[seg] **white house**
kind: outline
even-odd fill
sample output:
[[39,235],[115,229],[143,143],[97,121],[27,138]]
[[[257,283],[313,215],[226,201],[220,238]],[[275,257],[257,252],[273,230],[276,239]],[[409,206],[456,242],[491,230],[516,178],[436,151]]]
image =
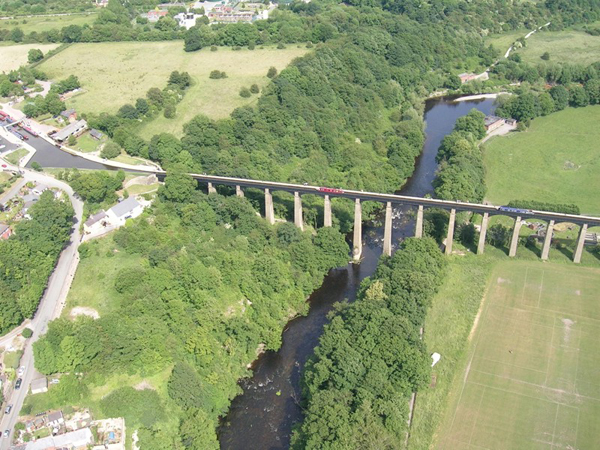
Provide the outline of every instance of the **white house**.
[[32,381],[30,386],[31,388],[31,393],[34,394],[43,393],[48,391],[48,385],[47,380],[44,376],[43,378],[39,378]]
[[25,448],[27,450],[44,450],[57,448],[61,449],[65,448],[74,450],[85,449],[94,443],[94,438],[90,428],[84,428],[79,430],[56,436],[51,436],[28,442]]
[[124,224],[127,219],[132,218],[138,217],[143,211],[144,207],[133,197],[129,197],[111,208],[106,212],[107,217],[113,225],[120,226]]

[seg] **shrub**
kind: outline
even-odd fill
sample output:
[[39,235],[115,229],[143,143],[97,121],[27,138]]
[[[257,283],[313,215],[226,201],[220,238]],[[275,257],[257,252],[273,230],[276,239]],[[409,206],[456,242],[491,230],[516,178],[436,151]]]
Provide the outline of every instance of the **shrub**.
[[273,78],[277,75],[277,69],[273,66],[269,68],[267,73],[267,77],[272,79]]
[[27,339],[31,337],[33,335],[33,331],[29,328],[25,328],[21,333],[23,337]]
[[42,166],[36,161],[33,161],[31,165],[32,168],[36,171],[40,171],[42,170]]
[[218,49],[218,47],[213,45],[213,47],[212,45],[210,49],[212,52],[216,52]]
[[255,45],[254,43],[250,43],[248,46],[249,51],[250,50],[254,50],[255,49]]
[[121,151],[119,145],[114,142],[110,141],[104,145],[104,146],[100,154],[102,158],[108,159],[112,159],[120,155]]
[[242,89],[241,87],[240,93],[239,95],[244,98],[248,98],[252,95],[249,89],[245,87],[243,87]]
[[70,135],[67,141],[68,145],[73,146],[75,146],[77,144],[77,140],[75,136],[74,135]]
[[176,113],[176,109],[174,105],[170,104],[168,105],[166,105],[164,111],[164,117],[170,119],[174,118]]
[[238,51],[242,49],[240,46],[235,46],[231,49],[234,51]]
[[550,60],[550,56],[549,52],[546,52],[541,55],[541,59],[546,61]]
[[280,42],[277,46],[277,49],[284,49],[286,48],[284,44]]
[[250,92],[254,94],[258,94],[260,91],[260,90],[257,84],[252,84],[250,88]]
[[214,79],[218,79],[227,78],[226,72],[217,70],[212,70],[209,76],[209,78]]
[[306,48],[309,49],[313,48],[313,43],[309,41],[308,43],[307,41]]

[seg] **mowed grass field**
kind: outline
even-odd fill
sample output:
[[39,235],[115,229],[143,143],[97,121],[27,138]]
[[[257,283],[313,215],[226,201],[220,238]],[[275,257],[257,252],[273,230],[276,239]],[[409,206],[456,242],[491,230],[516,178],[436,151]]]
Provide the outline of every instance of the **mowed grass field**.
[[45,54],[49,51],[58,47],[61,44],[25,44],[21,45],[0,45],[0,72],[8,72],[19,68],[19,67],[28,63],[28,53],[30,49],[40,49]]
[[527,39],[527,46],[516,51],[520,54],[524,61],[532,63],[538,63],[545,62],[540,58],[543,53],[548,52],[551,58],[549,62],[554,62],[563,63],[567,62],[574,63],[580,63],[586,65],[600,61],[600,37],[590,35],[582,31],[572,30],[554,32],[538,31]]
[[[85,92],[68,100],[67,105],[83,112],[116,112],[124,103],[134,103],[137,98],[144,97],[150,87],[164,88],[172,71],[187,71],[193,78],[193,84],[177,107],[177,116],[173,119],[166,119],[162,116],[144,125],[140,134],[152,135],[159,131],[181,134],[183,124],[199,113],[216,119],[228,116],[235,108],[256,101],[258,94],[246,99],[239,96],[240,88],[258,84],[261,89],[270,82],[266,75],[269,67],[274,66],[280,71],[295,58],[303,55],[309,50],[289,45],[286,49],[267,48],[251,50],[245,49],[234,51],[230,48],[220,48],[214,53],[207,48],[197,52],[185,53],[181,41],[140,43],[134,42],[85,44],[75,44],[39,66],[53,79],[62,79],[77,73]],[[209,73],[214,70],[225,71],[228,78],[216,80],[209,79]]]
[[596,339],[600,331],[600,304],[597,295],[600,290],[600,270],[569,265],[522,261],[499,262],[492,271],[483,308],[464,368],[464,375],[458,377],[453,396],[438,436],[436,448],[449,449],[595,449],[600,439],[600,352]]
[[559,203],[573,203],[579,206],[582,213],[600,214],[600,146],[600,106],[591,106],[583,108],[572,108],[533,120],[529,130],[491,139],[486,145],[484,153],[487,189],[486,199],[495,204],[505,204],[511,200],[535,200]]
[[14,19],[10,19],[0,20],[0,29],[6,29],[11,30],[15,28],[20,28],[26,34],[34,31],[38,33],[55,29],[61,29],[66,26],[75,25],[82,26],[86,24],[90,24],[96,19],[96,12],[90,12],[92,13],[67,15],[59,16],[44,16],[22,17],[18,17]]

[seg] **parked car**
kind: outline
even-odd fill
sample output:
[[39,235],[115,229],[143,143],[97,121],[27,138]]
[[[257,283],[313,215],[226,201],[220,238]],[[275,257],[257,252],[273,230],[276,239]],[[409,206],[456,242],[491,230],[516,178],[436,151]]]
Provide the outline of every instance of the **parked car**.
[[5,414],[9,414],[11,412],[13,405],[8,405],[5,410]]
[[3,436],[4,438],[8,438],[10,434],[10,429],[9,431],[8,429],[4,431]]
[[22,382],[22,378],[18,378],[16,381],[15,386],[15,390],[16,390],[20,389]]
[[56,384],[60,383],[60,380],[57,378],[53,378],[52,380],[51,378],[50,384]]
[[21,366],[20,368],[19,366],[18,372],[19,373],[17,373],[19,377],[22,377],[24,374],[26,369],[25,366]]

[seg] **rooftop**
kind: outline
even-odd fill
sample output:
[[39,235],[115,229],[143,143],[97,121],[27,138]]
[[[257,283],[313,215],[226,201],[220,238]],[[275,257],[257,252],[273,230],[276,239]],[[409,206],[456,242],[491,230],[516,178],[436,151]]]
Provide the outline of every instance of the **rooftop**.
[[106,214],[103,210],[98,213],[94,215],[90,216],[90,218],[83,224],[86,226],[91,226],[105,218],[106,218]]
[[67,449],[84,447],[93,442],[93,434],[89,428],[85,428],[79,430],[60,435],[38,439],[37,441],[27,443],[26,450],[44,450],[56,448],[60,449],[67,448]]
[[111,208],[110,210],[118,217],[122,217],[133,211],[136,207],[140,206],[139,202],[133,197],[129,197]]
[[485,126],[488,126],[499,121],[504,121],[504,119],[500,117],[492,115],[489,115],[485,117],[484,122]]
[[87,126],[87,122],[84,120],[79,120],[68,125],[64,128],[55,134],[54,137],[57,140],[62,141],[69,137],[69,136]]
[[43,378],[34,379],[31,383],[31,387],[32,391],[47,388],[48,382],[47,384],[47,380],[44,376]]
[[60,114],[61,116],[69,118],[68,117],[71,115],[76,114],[76,110],[74,109],[67,109],[69,110],[62,111]]

